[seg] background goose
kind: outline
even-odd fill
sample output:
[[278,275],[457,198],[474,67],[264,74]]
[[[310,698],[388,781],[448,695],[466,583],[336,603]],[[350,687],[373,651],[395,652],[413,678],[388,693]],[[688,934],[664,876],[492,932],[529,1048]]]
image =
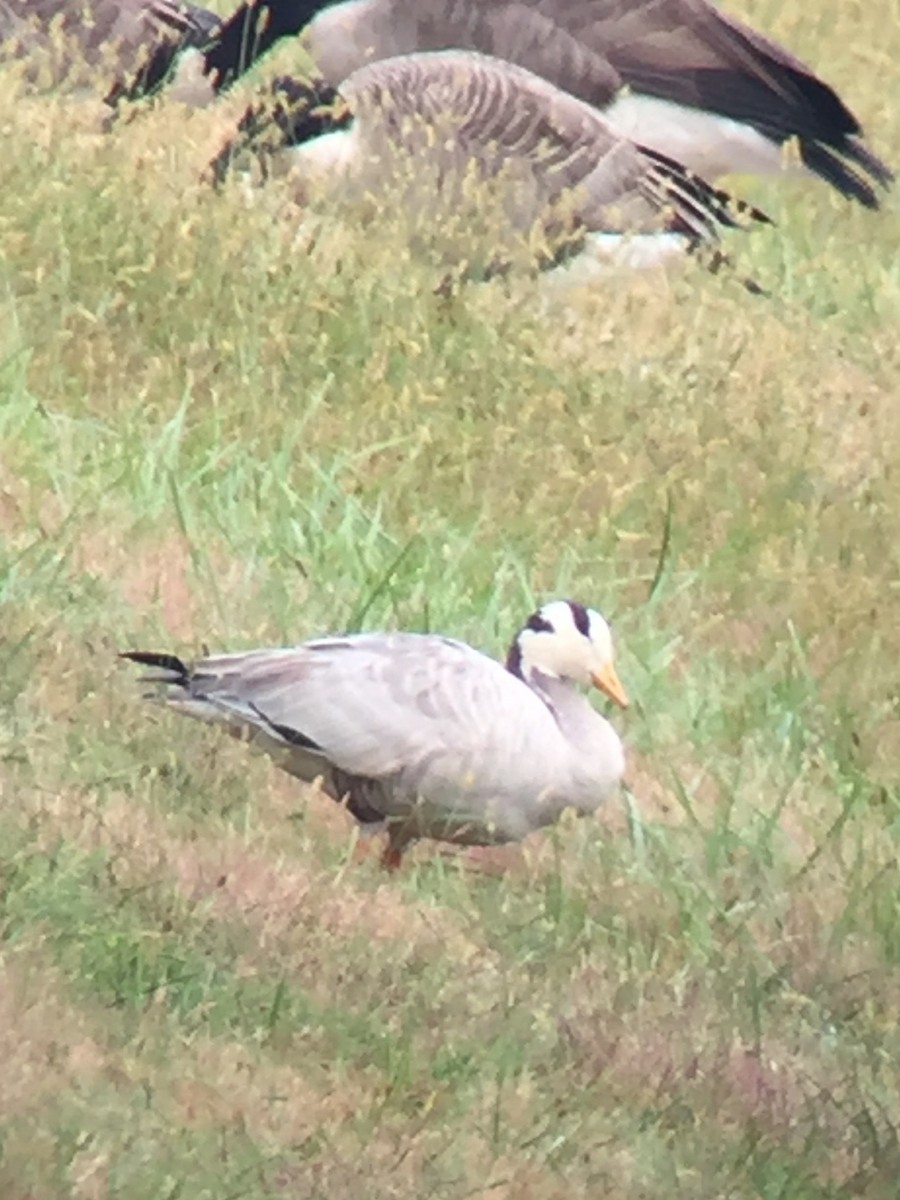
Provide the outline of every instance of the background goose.
[[[546,266],[584,249],[584,260],[644,266],[704,243],[716,245],[719,226],[735,226],[741,217],[766,222],[765,215],[724,195],[664,156],[636,146],[612,132],[595,109],[511,63],[468,52],[450,51],[409,55],[376,62],[352,74],[340,87],[343,105],[316,106],[321,95],[301,85],[285,84],[300,91],[276,115],[276,142],[300,140],[293,157],[306,181],[322,181],[346,200],[350,196],[374,198],[409,216],[419,235],[435,239],[445,260],[458,236],[458,256],[465,262],[486,253],[488,267],[506,263],[524,239]],[[272,149],[269,109],[246,113],[237,140],[262,141],[266,153]],[[218,177],[235,154],[230,143],[212,164]]]
[[469,845],[515,841],[557,820],[566,807],[591,815],[615,792],[624,771],[624,749],[614,729],[575,688],[594,684],[624,708],[628,700],[614,668],[610,628],[599,614],[571,601],[552,601],[531,616],[512,641],[505,667],[460,641],[432,634],[380,633],[321,638],[287,649],[269,649],[209,657],[190,667],[171,654],[128,652],[124,657],[154,669],[144,679],[161,685],[158,699],[186,715],[225,726],[228,732],[271,755],[282,769],[307,782],[321,778],[325,792],[346,806],[361,825],[389,830],[383,865],[397,867],[405,846],[421,836]]
[[[173,0],[15,0],[0,0],[0,57],[40,56],[41,76],[51,82],[96,83],[100,73],[115,79],[108,97],[112,102],[120,97],[135,98],[155,89],[169,77],[183,51],[208,45],[220,22],[216,15],[198,6]],[[196,71],[206,99],[213,94],[201,71]],[[197,102],[203,98],[191,88],[183,97]],[[177,71],[172,84],[179,90],[182,82]]]
[[337,87],[356,69],[375,60],[426,50],[471,49],[519,63],[603,111],[611,126],[634,141],[668,155],[704,177],[713,178],[729,172],[772,173],[785,167],[784,144],[796,138],[801,163],[846,196],[874,209],[879,203],[873,184],[888,185],[894,173],[862,143],[860,123],[832,88],[782,47],[703,0],[342,0],[249,0],[235,11],[204,51],[205,68],[216,87],[226,86],[278,40],[309,27],[314,59],[327,84]]

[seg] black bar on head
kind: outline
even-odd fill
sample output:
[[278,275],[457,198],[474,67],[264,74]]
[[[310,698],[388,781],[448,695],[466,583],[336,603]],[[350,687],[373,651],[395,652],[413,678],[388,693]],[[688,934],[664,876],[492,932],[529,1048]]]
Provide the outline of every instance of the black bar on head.
[[586,638],[590,638],[590,621],[588,613],[584,606],[577,601],[569,600],[568,605],[577,631]]

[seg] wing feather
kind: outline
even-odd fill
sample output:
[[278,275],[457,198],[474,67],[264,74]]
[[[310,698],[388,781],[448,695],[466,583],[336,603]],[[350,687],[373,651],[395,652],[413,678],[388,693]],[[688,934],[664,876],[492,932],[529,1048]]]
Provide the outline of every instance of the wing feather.
[[693,240],[716,240],[716,225],[736,225],[740,217],[767,220],[758,210],[736,203],[663,155],[648,151],[618,136],[594,108],[526,69],[484,55],[453,50],[404,56],[376,62],[354,73],[340,91],[353,109],[378,162],[381,139],[387,137],[410,147],[412,120],[442,132],[429,143],[439,147],[447,169],[460,173],[476,162],[485,178],[502,177],[505,184],[514,184],[520,205],[516,225],[526,226],[565,199],[572,219],[589,231],[642,232],[664,229],[684,234]]
[[166,700],[198,717],[197,706],[210,706],[209,718],[260,730],[290,746],[321,750],[321,756],[345,775],[375,780],[399,779],[404,791],[438,792],[459,786],[461,779],[473,775],[489,790],[521,785],[523,755],[539,741],[545,745],[552,768],[554,745],[562,740],[551,713],[532,692],[497,663],[461,643],[430,635],[394,634],[318,640],[293,648],[209,657],[190,668],[171,656],[134,652],[126,656],[155,668],[149,679],[163,685]]
[[857,140],[862,131],[858,120],[834,89],[788,50],[705,0],[535,0],[537,9],[563,26],[573,37],[606,59],[625,84],[639,92],[748,124],[777,143],[798,137],[802,157],[809,167],[847,195],[876,208],[878,199],[869,184],[850,164],[854,164],[884,186],[894,179],[892,169]]

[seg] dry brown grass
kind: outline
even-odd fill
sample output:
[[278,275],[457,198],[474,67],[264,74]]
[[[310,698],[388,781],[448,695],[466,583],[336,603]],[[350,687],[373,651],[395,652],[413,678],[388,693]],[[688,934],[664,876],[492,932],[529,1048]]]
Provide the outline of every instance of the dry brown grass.
[[[4,75],[0,125],[7,151],[0,225],[5,257],[0,332],[0,1056],[1,1194],[15,1200],[175,1200],[177,1196],[528,1200],[689,1196],[693,1200],[895,1200],[898,1168],[897,687],[900,617],[896,536],[900,295],[896,197],[877,215],[854,211],[814,184],[738,185],[778,217],[777,229],[731,245],[740,267],[773,289],[767,302],[700,271],[566,293],[520,278],[435,296],[430,271],[376,225],[362,231],[332,223],[301,239],[285,183],[249,200],[238,185],[214,197],[198,178],[247,95],[200,114],[165,105],[103,133],[90,106],[48,96],[21,101]],[[535,595],[574,594],[612,614],[632,708],[622,719],[633,802],[509,848],[449,855],[422,845],[397,879],[355,862],[347,815],[226,739],[143,706],[116,651],[141,644],[180,652],[286,642],[344,626],[438,628],[499,652]],[[758,0],[745,13],[814,61],[846,92],[884,156],[900,162],[900,127],[887,80],[900,49],[891,7],[774,5]]]

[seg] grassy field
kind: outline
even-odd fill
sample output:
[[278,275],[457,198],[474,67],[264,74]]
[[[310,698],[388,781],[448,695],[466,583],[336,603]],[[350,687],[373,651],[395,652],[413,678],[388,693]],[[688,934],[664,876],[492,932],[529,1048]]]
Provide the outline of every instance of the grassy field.
[[[431,276],[385,234],[326,226],[313,248],[297,249],[278,187],[250,208],[237,187],[211,196],[196,181],[242,98],[200,115],[162,107],[102,137],[89,106],[46,97],[16,103],[9,77],[2,91],[0,415],[0,1189],[3,1200],[253,1200],[257,1198],[827,1200],[900,1196],[900,541],[900,224],[896,194],[879,215],[851,208],[816,183],[742,186],[779,224],[730,244],[741,268],[773,292],[764,300],[694,266],[671,277],[553,295],[526,278],[436,297]],[[520,849],[454,858],[422,845],[398,878],[351,860],[352,834],[342,812],[221,737],[143,705],[119,648],[239,648],[350,628],[435,628],[499,653],[536,599],[572,594],[612,617],[632,710],[614,718],[629,750],[628,795],[597,822],[569,822]],[[860,112],[876,148],[900,164],[900,113],[890,81],[900,56],[898,4],[758,2],[749,16],[818,64]]]

